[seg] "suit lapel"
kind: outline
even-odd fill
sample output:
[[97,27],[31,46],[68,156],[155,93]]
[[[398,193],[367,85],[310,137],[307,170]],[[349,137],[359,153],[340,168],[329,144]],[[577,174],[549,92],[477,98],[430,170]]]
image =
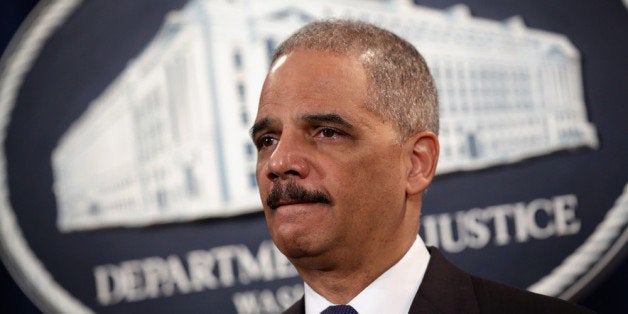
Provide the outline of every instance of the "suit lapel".
[[425,275],[418,292],[411,306],[409,313],[413,314],[434,313],[479,313],[479,309],[477,304],[473,287],[470,276],[462,271],[452,264],[448,262],[436,248],[430,247],[429,249],[431,257]]

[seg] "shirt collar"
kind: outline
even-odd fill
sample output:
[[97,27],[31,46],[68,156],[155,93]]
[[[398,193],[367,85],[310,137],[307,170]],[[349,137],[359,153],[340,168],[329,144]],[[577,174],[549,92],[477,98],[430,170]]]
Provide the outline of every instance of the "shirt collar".
[[[418,235],[416,240],[406,253],[399,261],[370,284],[353,299],[348,304],[352,306],[359,314],[382,313],[408,313],[409,309],[423,279],[430,257],[429,253],[424,243]],[[305,284],[305,306],[306,314],[318,314],[329,306],[334,305],[316,292],[309,285]]]

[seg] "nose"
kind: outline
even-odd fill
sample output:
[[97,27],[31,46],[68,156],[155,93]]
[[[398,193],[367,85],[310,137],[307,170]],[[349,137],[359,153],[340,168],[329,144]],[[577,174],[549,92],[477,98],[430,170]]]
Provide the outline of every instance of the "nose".
[[309,173],[309,164],[307,158],[305,146],[298,138],[298,136],[289,135],[284,133],[281,137],[277,145],[269,158],[267,166],[268,170],[267,177],[272,181],[279,179],[283,180],[293,178],[305,178]]

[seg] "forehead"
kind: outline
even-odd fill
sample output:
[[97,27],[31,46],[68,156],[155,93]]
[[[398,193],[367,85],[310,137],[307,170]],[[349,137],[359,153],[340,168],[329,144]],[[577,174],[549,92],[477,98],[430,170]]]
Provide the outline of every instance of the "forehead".
[[362,105],[366,102],[367,86],[367,77],[364,69],[356,57],[326,52],[299,49],[277,59],[270,71],[263,85],[259,106],[259,111],[264,111],[265,107],[272,106],[274,110],[278,110],[278,106],[293,108],[300,105],[334,107],[342,107],[354,104]]

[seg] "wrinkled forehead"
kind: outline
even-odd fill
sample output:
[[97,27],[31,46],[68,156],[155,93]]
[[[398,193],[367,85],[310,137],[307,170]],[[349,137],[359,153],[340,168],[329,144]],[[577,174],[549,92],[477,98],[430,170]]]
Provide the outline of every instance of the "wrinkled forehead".
[[364,96],[367,92],[368,84],[366,72],[359,59],[352,56],[321,51],[298,49],[278,58],[269,71],[265,80],[260,98],[260,107],[266,102],[279,97],[307,97],[324,98],[327,93],[329,97],[336,97],[340,100],[358,96]]
[[367,83],[363,86],[368,90],[363,91],[367,93],[372,90],[371,85],[372,77],[368,67],[365,67],[365,61],[371,57],[368,51],[363,55],[358,55],[351,53],[342,53],[333,51],[298,48],[278,57],[271,66],[265,80],[262,91],[266,93],[271,85],[269,83],[279,78],[287,77],[291,80],[299,79],[302,80],[308,80],[313,83],[317,82],[321,88],[334,88],[334,86],[326,86],[325,84],[337,77],[344,76],[346,81],[355,81],[360,84]]
[[256,121],[269,118],[290,119],[296,119],[304,115],[321,114],[354,115],[363,111],[370,112],[365,105],[368,98],[368,85],[365,71],[357,58],[337,54],[314,51],[296,51],[279,58],[270,70],[262,88]]

